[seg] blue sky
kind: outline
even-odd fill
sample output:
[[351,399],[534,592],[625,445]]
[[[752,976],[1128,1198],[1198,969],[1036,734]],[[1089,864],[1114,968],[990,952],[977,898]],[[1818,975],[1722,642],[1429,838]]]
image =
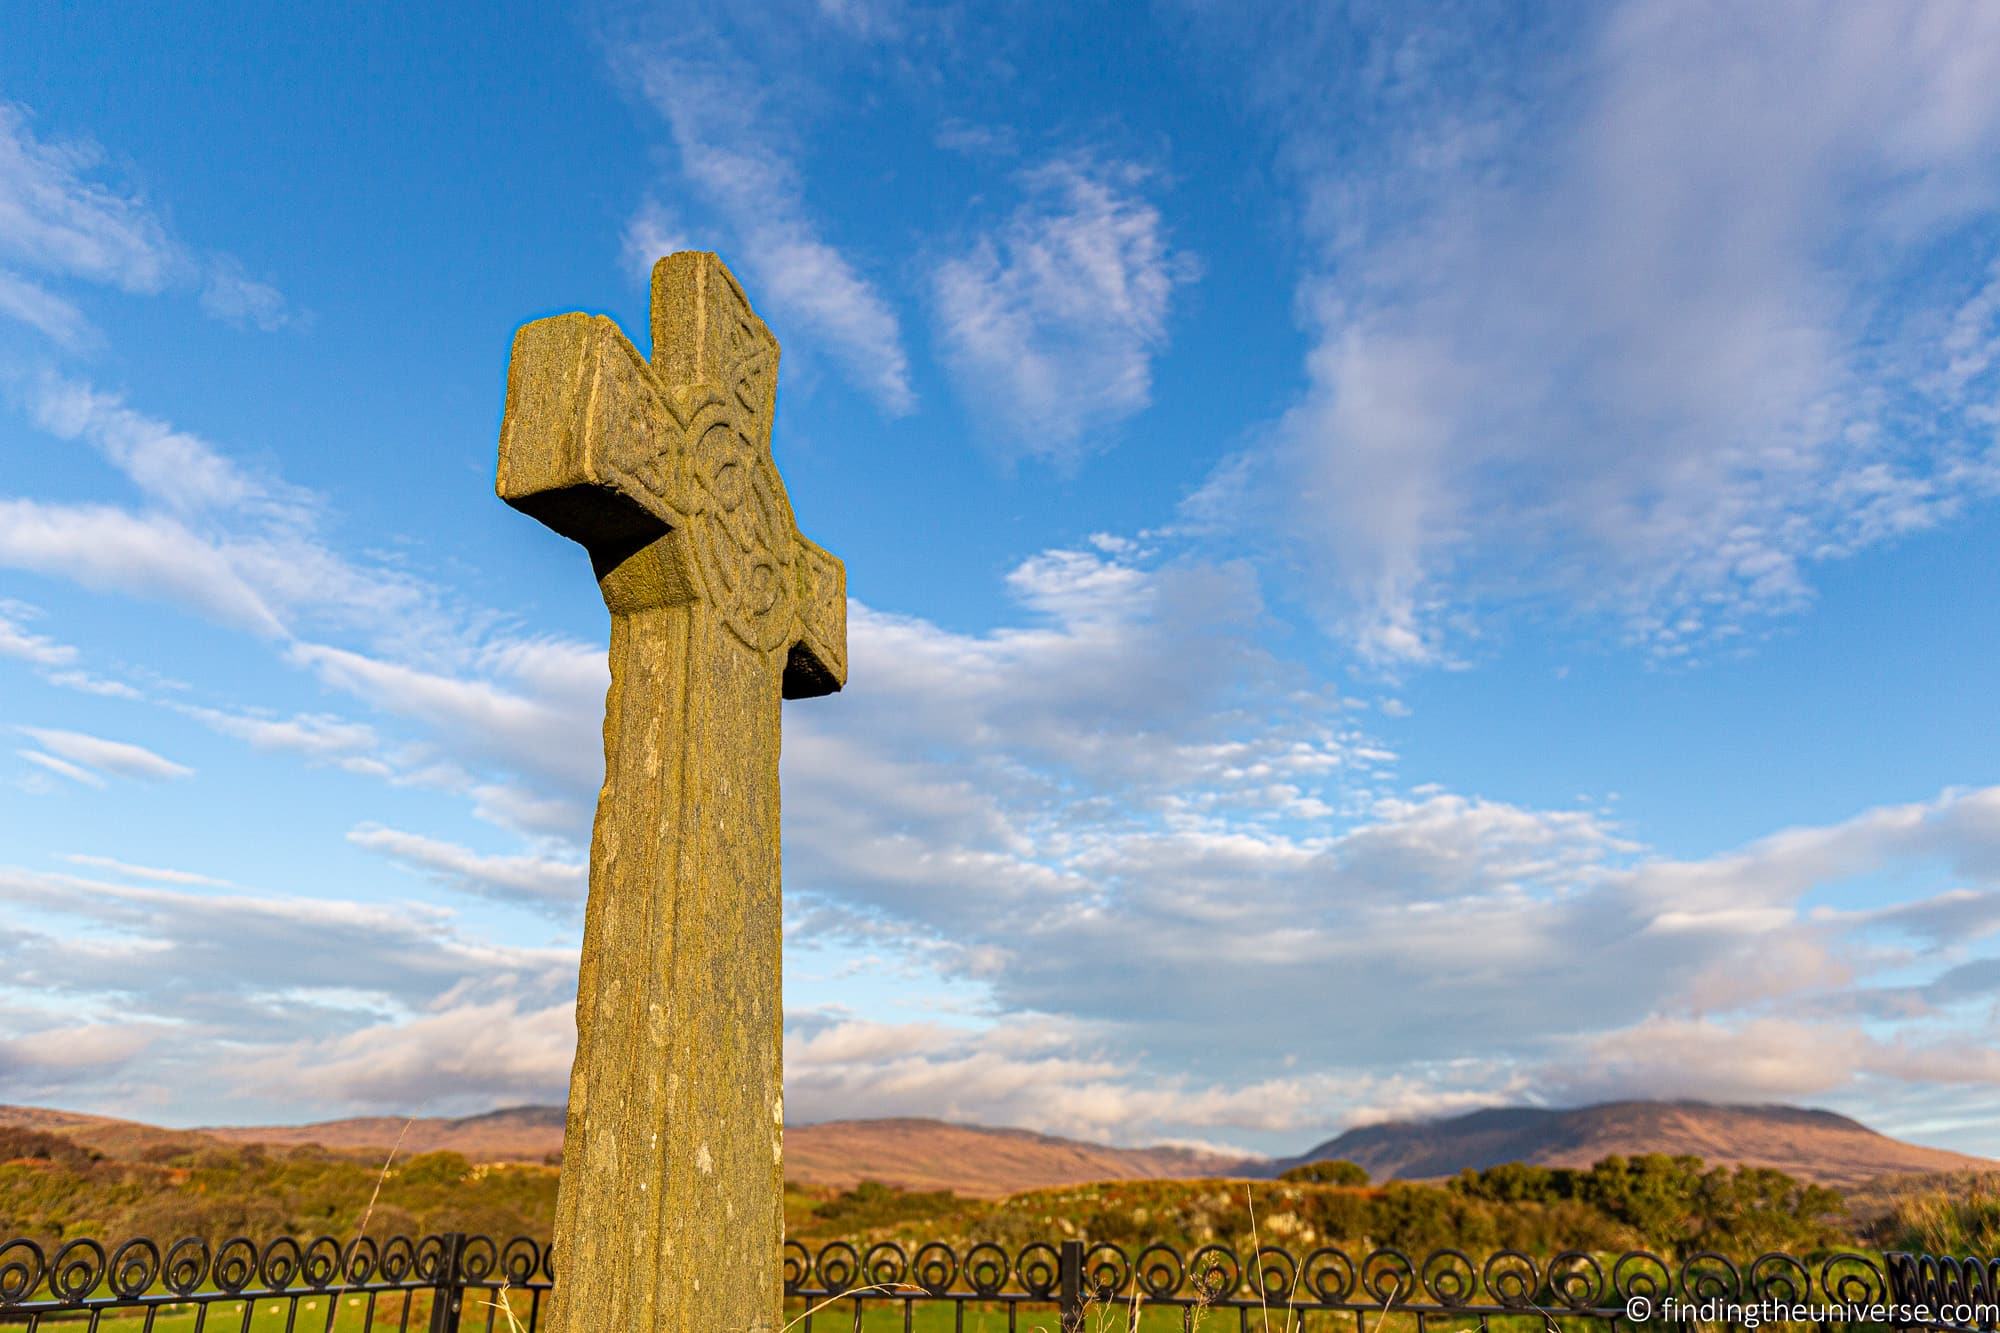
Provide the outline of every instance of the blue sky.
[[2000,619],[2000,12],[1984,5],[1216,6],[973,8],[873,0],[755,7],[482,6],[477,15],[215,8],[14,17],[0,57],[0,626],[0,1096],[183,1124],[556,1101],[565,1084],[607,625],[581,555],[491,494],[508,343],[520,322],[572,308],[611,314],[643,338],[649,261],[677,247],[720,251],[785,346],[774,447],[804,529],[848,562],[852,680],[845,694],[786,708],[787,1094],[792,1118],[926,1114],[1134,1142],[1174,1139],[1293,1151],[1348,1123],[1506,1102],[1670,1096],[1825,1104],[1916,1139],[2000,1156],[2000,795],[1993,682]]

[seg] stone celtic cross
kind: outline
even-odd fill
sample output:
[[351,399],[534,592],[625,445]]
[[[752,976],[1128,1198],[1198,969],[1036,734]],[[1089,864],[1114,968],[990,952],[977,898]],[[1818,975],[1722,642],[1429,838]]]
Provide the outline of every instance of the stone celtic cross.
[[610,680],[604,727],[606,770],[594,827],[571,1086],[553,1246],[559,1270],[547,1327],[554,1333],[774,1330],[781,1309],[782,1143],[779,768],[781,699],[833,693],[846,681],[845,576],[841,562],[798,533],[770,448],[779,347],[716,255],[685,251],[660,260],[652,275],[652,362],[642,357],[609,318],[570,313],[524,325],[513,342],[496,487],[503,500],[585,546],[611,619]]

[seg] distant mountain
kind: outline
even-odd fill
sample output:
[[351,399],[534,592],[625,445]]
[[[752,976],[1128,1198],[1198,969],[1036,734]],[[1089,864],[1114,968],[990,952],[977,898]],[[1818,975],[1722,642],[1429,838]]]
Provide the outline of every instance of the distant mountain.
[[996,1129],[924,1119],[877,1119],[826,1122],[786,1128],[785,1163],[787,1179],[797,1183],[848,1187],[865,1178],[920,1191],[948,1189],[963,1195],[998,1197],[1033,1189],[1112,1179],[1191,1178],[1246,1175],[1263,1165],[1262,1160],[1176,1147],[1123,1149],[1013,1129]]
[[[1235,1174],[1256,1164],[1240,1158],[1177,1148],[1122,1149],[1011,1129],[996,1129],[919,1119],[877,1119],[787,1126],[785,1134],[786,1178],[795,1184],[849,1187],[867,1178],[903,1188],[995,1197],[1030,1189],[1116,1178],[1177,1178]],[[234,1143],[315,1144],[337,1151],[382,1155],[402,1136],[402,1155],[447,1149],[484,1161],[546,1161],[561,1153],[564,1127],[563,1111],[556,1107],[518,1107],[458,1119],[373,1117],[294,1126],[206,1128],[200,1133]]]
[[[787,1126],[785,1164],[788,1182],[814,1186],[850,1187],[865,1179],[914,1190],[948,1189],[965,1196],[998,1197],[1027,1190],[1108,1179],[1187,1178],[1254,1174],[1263,1161],[1176,1147],[1125,1149],[1011,1129],[996,1129],[919,1119],[878,1119]],[[109,1156],[123,1158],[221,1145],[317,1146],[347,1155],[384,1158],[399,1141],[398,1157],[442,1150],[457,1151],[476,1161],[537,1163],[557,1159],[562,1147],[565,1115],[560,1107],[526,1106],[457,1118],[363,1117],[284,1126],[226,1126],[171,1130],[112,1118],[38,1108],[0,1106],[0,1123],[58,1133]]]
[[541,1162],[559,1157],[564,1137],[565,1113],[560,1106],[520,1106],[457,1118],[361,1117],[290,1126],[206,1127],[198,1132],[230,1142],[292,1145],[315,1144],[335,1151],[385,1154],[400,1141],[399,1157],[441,1150],[456,1151],[478,1162]]
[[60,1135],[111,1159],[138,1160],[221,1145],[217,1138],[201,1131],[169,1129],[129,1120],[46,1108],[0,1105],[0,1126],[22,1128]]
[[[1631,1101],[1564,1110],[1503,1107],[1435,1121],[1379,1124],[1350,1130],[1297,1157],[1272,1161],[1174,1147],[1118,1148],[1013,1129],[998,1129],[923,1119],[846,1120],[786,1127],[785,1175],[794,1184],[847,1187],[867,1178],[903,1188],[991,1196],[1106,1179],[1270,1177],[1291,1164],[1331,1158],[1353,1159],[1377,1179],[1425,1179],[1513,1161],[1550,1166],[1587,1167],[1609,1155],[1692,1154],[1710,1163],[1772,1166],[1802,1179],[1849,1188],[1897,1175],[1996,1170],[2000,1163],[1891,1139],[1839,1114],[1791,1107]],[[137,1158],[224,1144],[316,1145],[345,1154],[383,1158],[402,1137],[398,1156],[452,1149],[478,1161],[545,1163],[561,1153],[563,1110],[529,1105],[458,1118],[369,1117],[291,1126],[219,1127],[176,1131],[124,1120],[36,1108],[0,1107],[0,1123],[60,1133],[111,1157]]]
[[1274,1169],[1308,1161],[1345,1158],[1365,1167],[1375,1180],[1436,1178],[1510,1162],[1585,1168],[1607,1156],[1655,1153],[1697,1155],[1712,1164],[1743,1164],[1776,1168],[1801,1179],[1847,1188],[1887,1175],[1995,1169],[1999,1162],[1901,1142],[1833,1112],[1774,1105],[1720,1105],[1687,1101],[1623,1101],[1570,1109],[1496,1108],[1440,1120],[1375,1124],[1347,1131]]

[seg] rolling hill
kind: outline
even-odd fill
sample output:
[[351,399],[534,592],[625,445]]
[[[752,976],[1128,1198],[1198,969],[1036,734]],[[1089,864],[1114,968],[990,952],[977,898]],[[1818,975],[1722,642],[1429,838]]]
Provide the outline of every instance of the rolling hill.
[[1107,1180],[1195,1178],[1254,1174],[1263,1161],[1178,1147],[1118,1148],[1013,1129],[995,1129],[924,1119],[877,1119],[827,1122],[788,1128],[785,1135],[786,1178],[797,1183],[849,1187],[866,1178],[912,1190],[948,1190],[973,1197],[999,1197],[1026,1190]]
[[1699,1156],[1711,1164],[1742,1164],[1776,1168],[1803,1180],[1849,1188],[1887,1175],[1994,1170],[2000,1163],[1890,1138],[1838,1113],[1785,1106],[1730,1106],[1695,1102],[1625,1101],[1571,1109],[1495,1108],[1435,1121],[1382,1123],[1350,1130],[1277,1167],[1313,1160],[1344,1158],[1365,1167],[1373,1178],[1427,1179],[1510,1162],[1585,1168],[1607,1156],[1652,1153]]
[[[1012,1129],[998,1129],[923,1119],[850,1120],[788,1126],[785,1137],[787,1179],[794,1184],[846,1188],[868,1179],[910,1190],[945,1190],[988,1199],[1028,1190],[1097,1181],[1222,1177],[1267,1178],[1294,1163],[1331,1158],[1355,1160],[1376,1179],[1431,1179],[1507,1162],[1584,1168],[1609,1155],[1688,1154],[1715,1163],[1774,1167],[1801,1179],[1848,1189],[1892,1176],[2000,1170],[2000,1163],[1902,1142],[1832,1112],[1789,1107],[1631,1101],[1571,1109],[1495,1108],[1443,1120],[1378,1124],[1350,1130],[1296,1157],[1276,1160],[1236,1157],[1178,1147],[1120,1148]],[[401,1136],[399,1157],[450,1149],[477,1161],[539,1163],[555,1160],[563,1141],[561,1108],[529,1106],[458,1118],[357,1118],[290,1126],[232,1126],[176,1131],[124,1120],[36,1108],[0,1107],[0,1123],[57,1133],[117,1159],[218,1144],[317,1145],[336,1152],[374,1159],[386,1156]]]

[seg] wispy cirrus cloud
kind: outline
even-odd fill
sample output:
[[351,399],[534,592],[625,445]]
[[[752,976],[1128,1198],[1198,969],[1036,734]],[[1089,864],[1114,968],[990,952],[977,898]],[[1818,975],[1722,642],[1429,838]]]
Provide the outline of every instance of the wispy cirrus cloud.
[[373,626],[382,636],[436,635],[442,616],[434,589],[398,570],[349,558],[335,550],[321,532],[322,505],[314,495],[241,465],[213,443],[127,405],[123,397],[61,374],[43,373],[20,384],[18,403],[31,423],[55,438],[87,444],[123,475],[140,494],[138,506],[18,498],[0,499],[0,564],[66,578],[98,590],[163,597],[237,628],[275,639],[289,638],[301,625]]
[[629,220],[622,236],[623,258],[628,269],[642,280],[649,280],[654,266],[660,258],[693,247],[678,216],[658,199],[648,197]]
[[1937,525],[2000,486],[1990,419],[1992,305],[1978,293],[1992,256],[1980,226],[2000,205],[2000,14],[1979,4],[1825,11],[1808,3],[1743,7],[1636,0],[1598,11],[1583,36],[1472,21],[1446,29],[1414,11],[1199,31],[1257,58],[1256,104],[1283,145],[1305,234],[1321,258],[1298,292],[1310,339],[1307,392],[1251,449],[1216,476],[1195,509],[1247,533],[1271,524],[1309,571],[1327,618],[1367,654],[1388,663],[1449,658],[1452,618],[1542,599],[1609,619],[1662,654],[1681,655],[1811,600],[1813,564]]
[[511,855],[480,854],[457,844],[380,825],[366,824],[349,831],[347,841],[426,874],[460,891],[522,904],[565,917],[573,916],[583,903],[589,866],[572,857],[529,854]]
[[36,329],[60,345],[73,350],[84,348],[95,342],[99,335],[85,315],[75,304],[16,274],[0,268],[0,313]]
[[1067,461],[1091,447],[1090,437],[1150,404],[1152,360],[1165,346],[1174,289],[1200,272],[1194,256],[1173,248],[1160,210],[1141,193],[1157,177],[1140,167],[1080,154],[1056,159],[1016,177],[1024,200],[1001,226],[978,238],[968,251],[939,263],[932,276],[935,313],[948,359],[978,406],[1005,424],[1007,447],[1028,456]]
[[[776,316],[825,347],[852,381],[891,415],[908,414],[916,404],[899,316],[851,252],[830,241],[808,207],[806,182],[792,129],[772,98],[771,85],[737,46],[757,46],[769,25],[760,22],[682,17],[651,29],[622,34],[612,42],[611,60],[667,124],[682,175],[701,200],[728,224],[737,244],[729,259]],[[670,233],[658,225],[659,205],[649,199],[625,230],[628,253],[636,238],[654,244]],[[833,15],[850,37],[870,6],[842,6]]]
[[74,647],[28,629],[25,623],[40,614],[37,609],[18,602],[0,600],[0,656],[10,657],[44,667],[62,667],[73,663],[79,655]]
[[[89,769],[45,752],[27,749],[16,750],[18,757],[48,773],[52,773],[82,785],[102,789],[106,784],[102,777]],[[30,783],[29,790],[39,789]]]
[[139,865],[96,854],[72,853],[61,858],[68,863],[125,877],[176,885],[219,887],[231,887],[227,881],[198,873],[171,868]]
[[161,597],[186,605],[225,623],[271,635],[283,634],[283,623],[268,599],[230,559],[227,550],[171,517],[98,504],[75,504],[25,499],[0,499],[0,564],[61,577],[98,591]]
[[17,104],[0,102],[0,267],[0,295],[0,309],[70,347],[96,342],[99,336],[77,305],[42,284],[48,281],[78,281],[145,295],[177,288],[198,292],[203,309],[228,322],[275,330],[299,319],[276,288],[249,275],[239,260],[223,254],[203,254],[174,238],[144,196],[109,179],[107,153],[86,139],[49,139],[36,135],[29,110]]
[[92,773],[154,781],[191,777],[194,770],[133,743],[113,740],[75,731],[34,727],[19,727],[19,731],[34,740],[46,752]]

